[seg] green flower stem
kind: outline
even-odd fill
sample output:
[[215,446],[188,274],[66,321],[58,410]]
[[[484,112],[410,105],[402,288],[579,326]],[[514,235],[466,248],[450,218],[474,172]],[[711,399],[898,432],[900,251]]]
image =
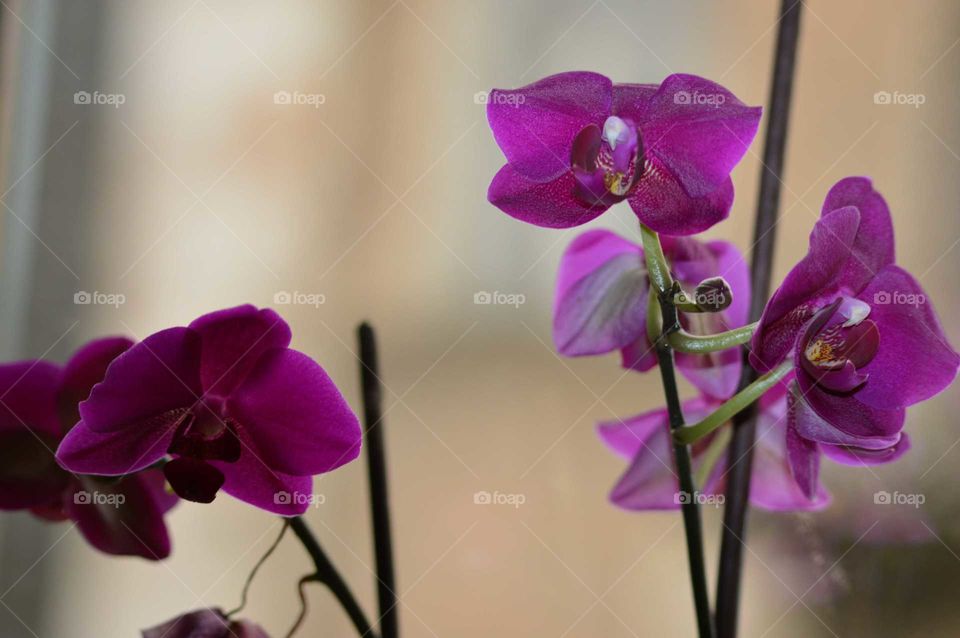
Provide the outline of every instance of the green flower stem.
[[777,368],[759,378],[747,386],[740,392],[724,403],[715,411],[698,424],[680,429],[674,433],[674,438],[677,443],[684,444],[691,444],[717,429],[733,417],[756,401],[764,394],[792,371],[793,367],[793,361],[786,361]]
[[736,329],[710,335],[693,335],[681,329],[671,333],[668,338],[671,346],[675,351],[693,354],[703,354],[721,351],[746,343],[751,339],[759,323],[753,323]]
[[673,283],[669,267],[661,246],[658,234],[644,224],[640,224],[641,235],[648,271],[648,276],[653,286],[659,294],[664,294],[672,287]]
[[[677,309],[673,304],[674,284],[657,234],[641,223],[641,232],[651,289],[650,302],[648,306],[648,334],[655,347],[669,416],[670,428],[675,432],[684,427],[684,419],[680,402],[672,349],[665,333],[678,327]],[[700,514],[696,498],[686,498],[681,504],[686,540],[689,570],[693,592],[699,638],[713,638],[714,631],[707,584]],[[685,444],[673,443],[680,493],[695,494],[696,488],[694,484],[690,451]],[[655,311],[659,307],[659,318]]]
[[695,480],[697,485],[706,486],[708,480],[716,465],[725,452],[732,436],[730,429],[723,429],[718,432],[701,458],[700,464],[695,474]]

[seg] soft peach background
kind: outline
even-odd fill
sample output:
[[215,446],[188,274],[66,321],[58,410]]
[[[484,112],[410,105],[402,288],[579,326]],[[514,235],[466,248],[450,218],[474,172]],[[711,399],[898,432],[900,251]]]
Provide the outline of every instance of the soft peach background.
[[[228,2],[223,0],[105,2],[104,86],[75,88],[125,94],[122,108],[76,109],[93,142],[77,160],[89,168],[91,220],[69,266],[80,274],[79,289],[124,293],[128,301],[121,308],[74,307],[68,298],[49,301],[49,321],[77,325],[52,353],[62,359],[82,340],[106,333],[145,334],[242,301],[270,306],[279,290],[323,294],[324,305],[278,307],[294,328],[294,345],[320,360],[359,410],[354,326],[367,318],[378,328],[387,385],[389,460],[404,636],[688,636],[694,632],[679,514],[626,514],[606,504],[606,493],[623,468],[593,434],[596,421],[655,407],[660,401],[658,376],[623,375],[614,358],[561,360],[551,352],[550,319],[553,276],[561,252],[575,234],[521,225],[486,203],[486,184],[503,162],[474,95],[492,87],[513,87],[561,70],[592,69],[622,81],[656,82],[672,71],[694,72],[722,82],[749,104],[766,102],[778,2],[749,0],[671,3],[629,0]],[[920,277],[944,318],[960,312],[957,288],[960,134],[956,122],[959,5],[948,0],[832,2],[806,1],[775,268],[778,280],[801,255],[828,186],[848,174],[870,174],[893,208],[900,263]],[[896,466],[867,471],[831,467],[825,479],[837,503],[824,515],[755,515],[750,519],[742,620],[744,636],[955,636],[954,590],[960,571],[957,513],[957,392],[952,390],[909,413],[916,450]],[[48,532],[50,549],[17,588],[43,577],[42,592],[22,603],[42,607],[42,623],[30,628],[39,638],[122,636],[202,604],[234,607],[245,575],[279,528],[278,520],[223,496],[213,506],[183,504],[169,517],[176,552],[165,564],[105,559],[65,526]],[[316,482],[327,501],[307,517],[372,615],[374,600],[365,469],[360,461]],[[297,613],[295,581],[308,570],[305,555],[291,536],[254,583],[248,615],[281,637]],[[732,218],[708,233],[749,248],[762,138],[733,174],[738,196]],[[310,589],[311,614],[300,635],[350,636],[350,628],[321,586]],[[874,506],[874,491],[925,493],[921,509]],[[520,308],[474,305],[473,293],[492,290],[526,295]],[[478,490],[523,494],[520,508],[473,505]],[[924,94],[921,108],[873,104],[879,90]],[[720,512],[707,511],[705,521],[712,585],[720,529]],[[280,90],[324,95],[320,108],[273,103]],[[625,206],[592,224],[632,233],[633,216]],[[30,37],[9,14],[3,28]],[[55,252],[73,240],[43,237]],[[945,321],[952,342],[960,343],[956,321]],[[10,516],[7,525],[29,525],[25,516]],[[20,576],[4,571],[3,590]]]

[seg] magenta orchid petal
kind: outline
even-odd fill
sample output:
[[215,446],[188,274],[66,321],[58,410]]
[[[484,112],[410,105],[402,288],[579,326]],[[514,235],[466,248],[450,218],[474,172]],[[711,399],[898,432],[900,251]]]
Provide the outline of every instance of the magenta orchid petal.
[[648,282],[642,251],[635,245],[608,231],[597,230],[584,233],[575,239],[562,258],[558,275],[553,327],[553,338],[559,353],[569,356],[601,354],[625,347],[645,334]]
[[784,360],[794,345],[797,333],[815,311],[815,303],[824,300],[837,292],[836,279],[842,271],[850,255],[860,223],[860,214],[854,207],[846,207],[824,215],[815,225],[810,237],[809,252],[790,272],[768,302],[761,317],[759,325],[752,339],[751,358],[753,365],[762,371],[768,371]]
[[870,380],[856,394],[856,400],[875,408],[888,409],[911,405],[930,398],[942,391],[953,382],[960,367],[960,355],[949,345],[929,299],[919,284],[909,273],[894,265],[883,267],[858,297],[870,305],[869,319],[876,323],[881,338],[875,357],[859,371],[869,376]]
[[212,608],[197,610],[174,618],[157,626],[141,632],[143,638],[270,638],[266,632],[258,625],[246,620],[232,620],[226,617],[220,609]]
[[648,112],[651,102],[659,87],[655,84],[614,84],[612,91],[612,112],[623,118],[627,118],[634,122],[645,122],[648,118]]
[[60,367],[45,361],[24,361],[0,366],[0,432],[25,430],[46,437],[60,437],[61,427],[56,408],[56,395],[61,372]]
[[60,443],[56,453],[57,459],[63,467],[72,472],[108,476],[120,476],[145,469],[165,457],[174,435],[178,416],[174,414],[167,419],[141,422],[142,427],[136,427],[105,433],[93,431],[83,420],[70,430]]
[[160,560],[170,556],[171,542],[162,516],[179,500],[166,492],[164,478],[160,470],[149,470],[116,481],[82,477],[78,489],[67,503],[67,510],[88,542],[105,553],[119,555],[135,555],[152,560]]
[[864,177],[850,177],[841,180],[834,185],[827,194],[822,210],[822,215],[826,215],[833,211],[854,206],[860,215],[860,222],[856,236],[851,246],[850,255],[838,277],[838,285],[855,292],[860,290],[884,267],[893,263],[895,257],[893,223],[887,204],[881,195],[873,189],[871,180]]
[[602,125],[610,110],[612,95],[612,83],[607,77],[591,72],[569,72],[550,76],[516,90],[492,90],[488,98],[487,117],[496,141],[515,170],[529,180],[540,182],[552,181],[569,170],[573,139],[579,131],[589,124]]
[[649,337],[644,333],[640,337],[621,349],[621,364],[623,368],[630,369],[640,372],[647,372],[657,365],[658,361],[654,345],[650,342]]
[[[801,389],[807,387],[808,394],[804,395],[797,393],[792,404],[791,423],[797,434],[808,440],[820,443],[834,445],[855,446],[866,449],[884,449],[896,444],[900,438],[899,430],[902,425],[902,420],[898,418],[901,412],[889,418],[889,423],[886,428],[886,432],[880,431],[876,433],[852,433],[834,425],[836,415],[826,412],[832,419],[828,421],[816,411],[809,400],[815,392],[819,398],[821,392],[814,387],[801,384],[797,385]],[[855,410],[857,406],[849,402],[839,407],[848,406]],[[834,405],[840,400],[832,400]]]
[[93,431],[105,433],[126,430],[136,427],[145,427],[152,431],[150,424],[166,421],[172,412],[191,406],[202,394],[199,370],[195,364],[201,354],[201,340],[199,334],[188,328],[172,328],[151,335],[125,352],[110,365],[103,382],[94,387],[88,399],[80,404],[80,413],[84,424]]
[[109,337],[91,341],[74,353],[64,367],[57,399],[61,422],[69,429],[80,420],[78,405],[89,396],[93,386],[102,381],[110,364],[114,359],[134,345],[133,341],[125,337]]
[[858,447],[830,445],[821,445],[821,449],[826,457],[837,463],[854,466],[874,465],[887,463],[897,460],[910,449],[911,445],[909,437],[906,433],[902,433],[896,442],[889,447],[881,449],[866,449]]
[[576,179],[569,171],[554,180],[541,183],[528,180],[522,177],[511,165],[507,164],[501,168],[491,183],[488,192],[488,200],[507,214],[517,219],[539,226],[554,228],[566,228],[581,225],[597,217],[609,208],[610,204],[603,201],[593,201],[589,204],[575,196]]
[[792,428],[788,426],[786,436],[786,451],[788,463],[793,477],[802,492],[810,500],[816,498],[819,473],[820,453],[818,444],[803,438]]
[[657,232],[669,235],[690,235],[702,232],[728,217],[734,198],[733,182],[728,177],[713,191],[698,197],[688,195],[676,177],[656,159],[649,159],[644,175],[628,198],[630,206],[641,222]]
[[313,475],[327,472],[355,459],[359,455],[361,434],[358,420],[326,372],[308,356],[294,350],[284,349],[266,353],[227,401],[226,412],[240,424],[249,435],[271,468],[294,475]]
[[650,101],[641,127],[646,150],[660,161],[681,183],[684,191],[692,198],[703,198],[713,193],[726,182],[731,171],[747,151],[757,131],[762,110],[758,107],[748,107],[727,89],[713,82],[693,75],[675,74],[666,78]]
[[291,332],[287,323],[272,309],[260,309],[248,304],[207,314],[193,321],[188,327],[200,335],[202,346],[200,376],[205,395],[225,396],[242,381],[257,362],[259,357],[269,350],[287,347],[291,340]]
[[731,329],[747,325],[752,292],[750,276],[748,263],[738,248],[730,242],[718,240],[707,242],[708,250],[714,255],[716,265],[713,273],[700,278],[701,282],[705,278],[716,276],[721,276],[727,281],[733,294],[732,304],[721,313],[727,329]]

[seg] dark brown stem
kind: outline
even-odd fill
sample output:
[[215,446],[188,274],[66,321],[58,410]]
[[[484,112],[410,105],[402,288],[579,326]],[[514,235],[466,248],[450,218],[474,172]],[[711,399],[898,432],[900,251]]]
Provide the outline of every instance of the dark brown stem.
[[[749,321],[758,321],[769,296],[784,158],[800,23],[801,0],[782,0],[773,72],[769,110],[751,264],[752,296]],[[726,497],[718,579],[716,614],[718,638],[732,638],[736,636],[745,531],[752,467],[752,451],[755,439],[755,404],[734,417],[733,433],[729,449]],[[750,384],[756,377],[745,350],[740,390]]]
[[370,488],[370,498],[376,566],[380,620],[379,627],[382,638],[398,638],[398,610],[393,559],[388,487],[382,417],[382,394],[375,334],[370,324],[362,323],[358,329],[366,447]]

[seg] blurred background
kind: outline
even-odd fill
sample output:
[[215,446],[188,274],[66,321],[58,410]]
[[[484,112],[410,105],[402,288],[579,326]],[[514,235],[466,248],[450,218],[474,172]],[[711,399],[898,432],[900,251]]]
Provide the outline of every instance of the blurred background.
[[[622,82],[657,82],[670,72],[691,72],[719,81],[750,105],[766,103],[779,2],[746,0],[671,3],[630,0],[325,0],[266,2],[214,0],[4,0],[0,14],[0,185],[0,322],[0,353],[5,360],[45,357],[62,362],[84,340],[109,333],[139,337],[245,301],[278,309],[294,328],[294,346],[319,360],[359,410],[355,325],[367,318],[380,334],[403,635],[408,636],[690,636],[694,629],[680,514],[618,512],[605,497],[624,466],[597,441],[595,422],[647,410],[661,403],[658,375],[621,374],[616,357],[561,360],[553,353],[550,330],[553,278],[561,252],[580,230],[554,231],[516,223],[486,202],[486,186],[503,161],[485,122],[484,92],[570,69],[594,69]],[[776,282],[803,253],[826,189],[844,175],[867,174],[886,197],[896,218],[898,261],[921,280],[944,318],[960,313],[956,275],[960,260],[960,128],[957,117],[960,5],[952,0],[807,2],[805,6],[777,251]],[[960,619],[954,595],[960,572],[958,391],[954,388],[908,413],[915,449],[897,464],[871,471],[828,465],[824,482],[835,498],[829,511],[808,515],[751,514],[741,620],[743,636],[957,636]],[[67,524],[47,525],[23,513],[0,516],[0,636],[13,638],[129,636],[191,608],[237,605],[244,577],[281,528],[277,519],[222,495],[211,507],[182,503],[168,516],[175,552],[165,563],[103,557]],[[362,460],[315,482],[325,501],[306,517],[371,614],[375,606],[365,467]],[[296,581],[309,570],[306,555],[291,536],[255,580],[246,614],[278,637],[297,615]],[[738,197],[731,219],[707,233],[749,249],[763,135],[733,174]],[[349,636],[352,630],[324,588],[309,589],[310,615],[299,635]],[[722,512],[707,507],[704,527],[713,582]],[[626,233],[636,222],[625,204],[593,223]],[[874,504],[877,491],[925,495],[922,507]],[[475,505],[478,490],[523,496],[519,507]],[[523,296],[517,305],[475,305],[474,294],[493,291]],[[123,295],[122,305],[74,303],[82,292]],[[923,97],[922,104],[876,104],[880,91]],[[950,340],[960,343],[958,323],[945,321]]]

